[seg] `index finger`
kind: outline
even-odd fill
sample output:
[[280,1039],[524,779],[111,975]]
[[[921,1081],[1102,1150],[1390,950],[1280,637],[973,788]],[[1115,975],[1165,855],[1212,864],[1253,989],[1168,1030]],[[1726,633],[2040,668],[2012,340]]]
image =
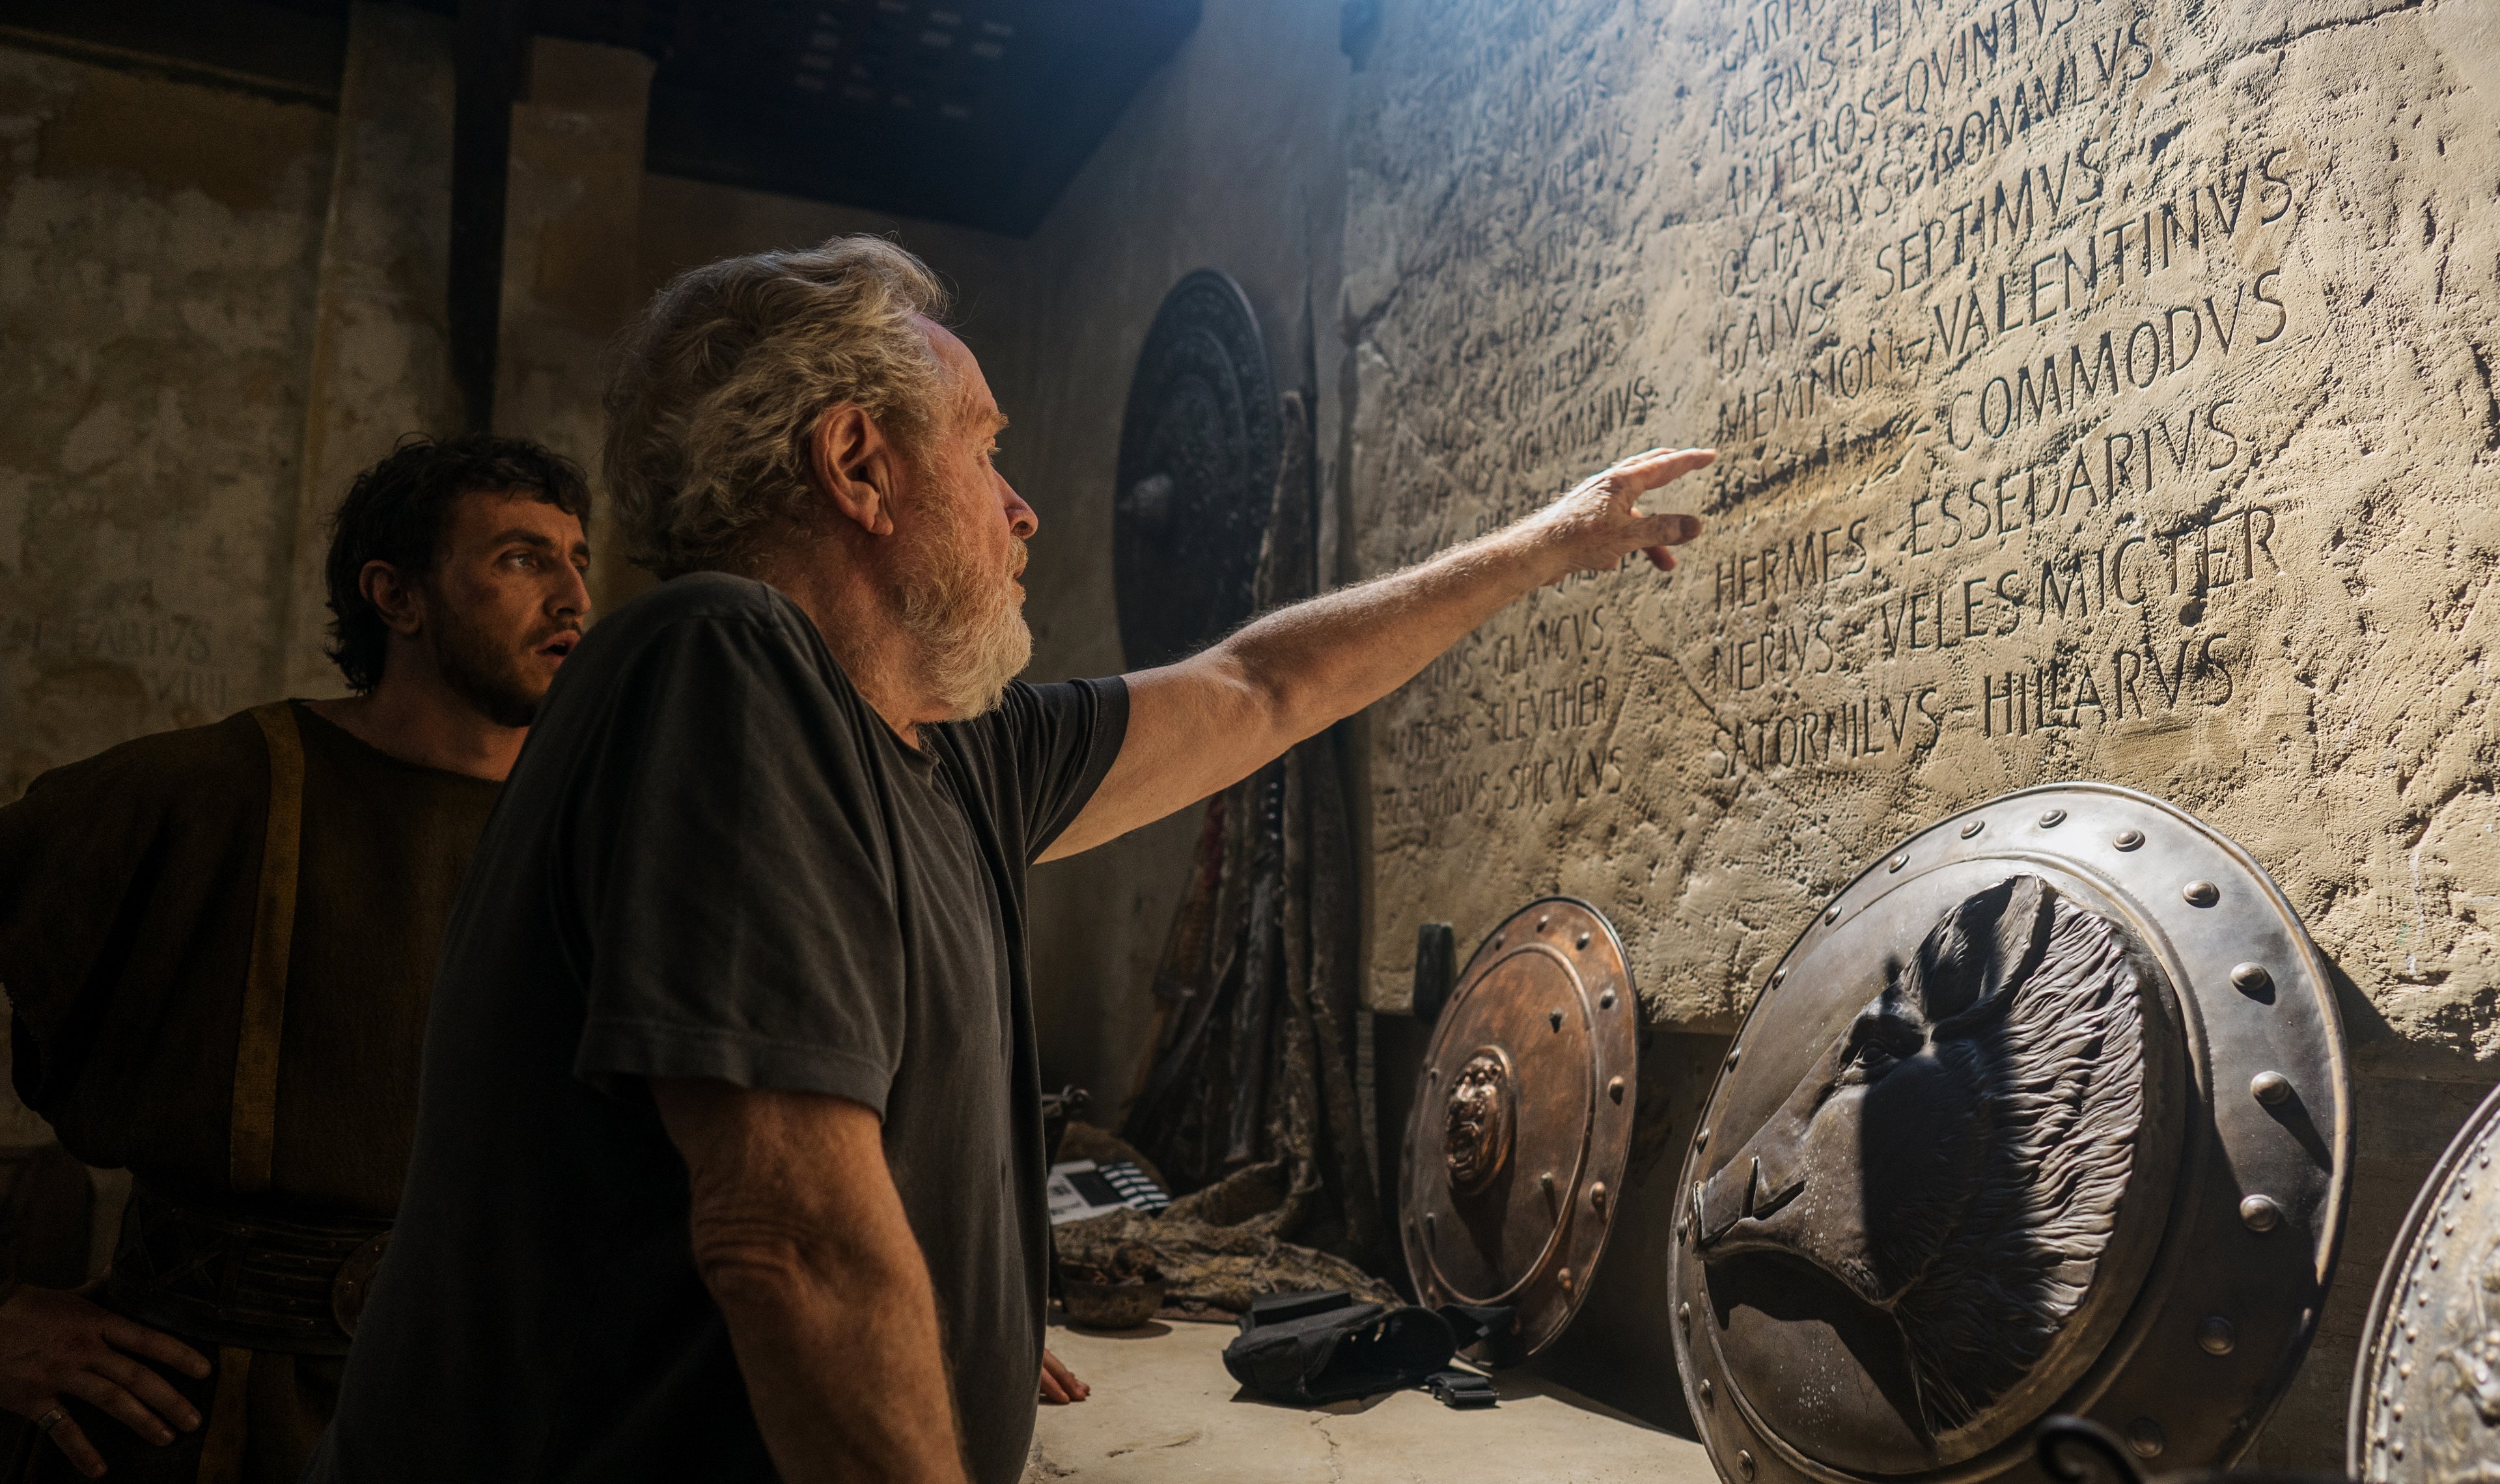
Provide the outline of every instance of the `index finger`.
[[178,1368],[195,1378],[206,1378],[211,1369],[209,1361],[195,1350],[170,1336],[115,1315],[109,1317],[102,1330],[104,1340],[117,1349]]
[[1706,467],[1716,459],[1716,450],[1705,448],[1655,449],[1621,462],[1608,471],[1606,478],[1622,491],[1636,495]]

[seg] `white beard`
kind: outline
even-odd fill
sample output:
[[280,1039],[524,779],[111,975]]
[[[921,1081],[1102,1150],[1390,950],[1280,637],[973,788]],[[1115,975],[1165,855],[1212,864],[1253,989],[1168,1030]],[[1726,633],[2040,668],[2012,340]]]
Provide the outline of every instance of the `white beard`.
[[1011,590],[1003,584],[993,588],[965,556],[966,544],[950,539],[936,545],[932,558],[902,575],[900,619],[920,645],[926,679],[952,720],[970,719],[997,707],[1008,683],[1030,664],[1033,644],[1031,633]]

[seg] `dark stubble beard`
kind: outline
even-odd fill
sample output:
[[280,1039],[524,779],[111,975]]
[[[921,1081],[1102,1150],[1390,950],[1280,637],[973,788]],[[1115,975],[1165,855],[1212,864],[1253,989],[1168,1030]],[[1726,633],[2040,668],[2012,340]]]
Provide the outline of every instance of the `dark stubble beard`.
[[[981,571],[973,557],[973,532],[952,519],[905,565],[899,576],[900,619],[920,647],[927,680],[952,720],[970,719],[997,707],[1007,685],[1031,662],[1032,637],[1011,585]],[[1022,541],[1017,540],[1013,568],[1020,571],[1024,563]]]
[[474,622],[437,590],[432,607],[441,615],[434,631],[435,661],[447,687],[497,725],[517,728],[532,725],[545,691],[544,682],[524,666],[524,658],[507,641]]

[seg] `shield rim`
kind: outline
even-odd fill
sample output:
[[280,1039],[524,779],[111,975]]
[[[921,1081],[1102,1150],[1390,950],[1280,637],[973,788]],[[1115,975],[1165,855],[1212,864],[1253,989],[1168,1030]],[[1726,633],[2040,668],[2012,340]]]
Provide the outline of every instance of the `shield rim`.
[[2373,1381],[2385,1367],[2402,1295],[2423,1232],[2442,1204],[2459,1169],[2500,1121],[2500,1085],[2494,1085],[2460,1127],[2421,1185],[2387,1252],[2377,1278],[2349,1394],[2346,1472],[2350,1480],[2367,1480],[2369,1417],[2373,1409]]

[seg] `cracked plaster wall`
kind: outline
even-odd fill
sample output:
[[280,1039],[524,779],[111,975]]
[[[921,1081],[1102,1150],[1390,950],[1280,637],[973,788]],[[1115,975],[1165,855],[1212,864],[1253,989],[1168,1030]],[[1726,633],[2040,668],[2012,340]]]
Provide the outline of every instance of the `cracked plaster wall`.
[[0,335],[9,346],[0,388],[12,410],[0,454],[0,798],[14,798],[36,774],[141,732],[206,722],[264,698],[273,687],[306,395],[306,375],[334,117],[316,109],[0,48]]

